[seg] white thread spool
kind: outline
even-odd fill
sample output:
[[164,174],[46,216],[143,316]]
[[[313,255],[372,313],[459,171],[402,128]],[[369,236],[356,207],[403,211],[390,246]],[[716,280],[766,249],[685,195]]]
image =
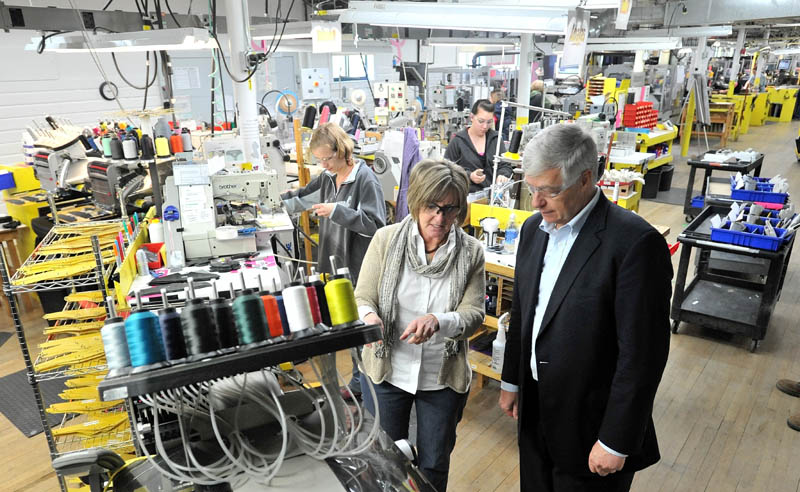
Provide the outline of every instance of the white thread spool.
[[106,320],[106,324],[101,329],[101,336],[111,378],[119,370],[126,368],[131,367],[131,362],[127,342],[124,322],[122,318],[116,317],[114,310],[114,298],[110,296],[105,299],[111,311],[111,316]]
[[307,292],[306,288],[301,284],[293,284],[283,290],[282,294],[290,330],[293,333],[302,331],[313,327],[314,324]]
[[184,152],[188,152],[193,150],[191,133],[187,132],[182,132],[181,134],[182,144]]
[[149,238],[151,243],[164,243],[164,236],[163,223],[160,221],[156,222],[151,222],[148,227]]
[[122,142],[124,159],[129,160],[135,160],[139,158],[138,149],[136,142],[133,138],[128,138]]

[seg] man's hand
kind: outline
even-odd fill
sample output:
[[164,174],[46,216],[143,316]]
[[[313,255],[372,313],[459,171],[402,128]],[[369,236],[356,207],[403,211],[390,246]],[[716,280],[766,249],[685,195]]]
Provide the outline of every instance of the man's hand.
[[501,183],[505,183],[509,181],[509,178],[505,176],[501,175],[498,175],[496,179],[496,183],[501,184]]
[[400,340],[406,340],[411,344],[418,344],[426,342],[437,331],[439,326],[438,320],[433,314],[427,314],[411,321],[408,326],[400,337]]
[[470,179],[473,183],[478,184],[480,184],[484,182],[486,178],[486,176],[483,171],[484,170],[478,169],[477,169],[470,174]]
[[318,216],[323,217],[329,217],[334,209],[335,204],[329,203],[321,203],[312,205],[312,209]]
[[518,420],[518,396],[519,396],[518,392],[511,392],[500,389],[500,395],[498,404],[505,414]]
[[605,450],[598,440],[594,445],[589,455],[588,464],[590,471],[601,476],[606,476],[609,474],[617,472],[623,468],[626,458],[613,455]]

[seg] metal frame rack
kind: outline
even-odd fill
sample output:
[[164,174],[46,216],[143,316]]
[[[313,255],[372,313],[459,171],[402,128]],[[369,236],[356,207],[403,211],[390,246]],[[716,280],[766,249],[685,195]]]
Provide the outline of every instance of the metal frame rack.
[[[716,214],[726,215],[729,210],[729,206],[713,205],[706,208],[678,237],[678,241],[683,244],[674,290],[671,310],[672,332],[676,333],[681,322],[688,322],[735,334],[747,335],[752,341],[750,349],[754,352],[765,335],[775,305],[779,299],[789,263],[795,236],[775,251],[710,241],[710,218]],[[692,248],[698,248],[698,259],[694,279],[686,286]]]
[[[110,448],[119,448],[132,443],[131,437],[124,432],[113,432],[102,438],[66,436],[55,438],[48,422],[39,383],[47,380],[99,373],[106,369],[105,365],[86,362],[67,369],[59,368],[41,372],[35,371],[35,365],[48,360],[39,354],[34,360],[31,356],[15,294],[27,293],[95,286],[104,293],[104,300],[107,296],[107,283],[108,271],[104,269],[101,248],[97,236],[92,236],[92,249],[95,265],[92,269],[69,278],[49,280],[33,283],[26,283],[25,267],[44,263],[49,261],[77,256],[83,253],[38,254],[41,249],[58,241],[78,236],[77,232],[62,232],[72,227],[78,228],[86,224],[65,225],[60,224],[49,232],[11,279],[9,277],[5,255],[0,252],[0,274],[2,278],[2,288],[8,300],[12,318],[35,399],[52,459],[69,452],[99,446]],[[62,491],[67,491],[63,478],[59,477],[59,481]],[[58,321],[57,326],[69,325],[72,321]],[[97,222],[98,223],[121,223],[117,220]],[[61,426],[69,419],[66,413]]]
[[752,170],[755,177],[759,178],[764,158],[763,152],[758,158],[751,162],[717,162],[703,161],[703,156],[701,155],[687,161],[687,163],[690,167],[690,171],[684,203],[684,213],[687,222],[691,222],[703,209],[703,207],[693,207],[692,204],[694,184],[697,169],[704,169],[704,176],[700,192],[701,196],[705,197],[712,172],[718,171],[722,171],[734,173],[739,172],[743,174],[749,174]]

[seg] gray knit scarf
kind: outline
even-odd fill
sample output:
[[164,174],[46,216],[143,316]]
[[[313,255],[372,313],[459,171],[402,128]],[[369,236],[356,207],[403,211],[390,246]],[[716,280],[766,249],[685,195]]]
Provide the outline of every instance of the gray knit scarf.
[[[463,296],[467,284],[470,262],[470,250],[464,246],[465,233],[460,227],[455,228],[455,246],[447,255],[438,257],[429,265],[421,262],[417,252],[417,246],[412,232],[418,225],[409,214],[401,223],[400,229],[391,240],[379,287],[378,308],[380,316],[384,323],[384,341],[376,350],[376,357],[383,358],[389,356],[395,339],[396,323],[396,308],[399,279],[404,267],[404,262],[408,261],[411,268],[416,274],[431,278],[440,278],[446,275],[450,277],[449,303],[446,311],[455,311]],[[459,345],[455,340],[447,339],[445,343],[444,359],[450,358],[459,352]]]

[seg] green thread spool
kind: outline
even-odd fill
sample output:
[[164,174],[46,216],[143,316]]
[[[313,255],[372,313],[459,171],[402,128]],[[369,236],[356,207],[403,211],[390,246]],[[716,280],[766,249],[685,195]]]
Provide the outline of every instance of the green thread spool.
[[344,275],[334,275],[324,288],[330,314],[331,323],[334,327],[351,323],[358,320],[358,312],[352,282]]
[[239,342],[242,344],[248,344],[262,341],[267,339],[267,322],[261,298],[250,289],[245,289],[234,301],[232,306]]

